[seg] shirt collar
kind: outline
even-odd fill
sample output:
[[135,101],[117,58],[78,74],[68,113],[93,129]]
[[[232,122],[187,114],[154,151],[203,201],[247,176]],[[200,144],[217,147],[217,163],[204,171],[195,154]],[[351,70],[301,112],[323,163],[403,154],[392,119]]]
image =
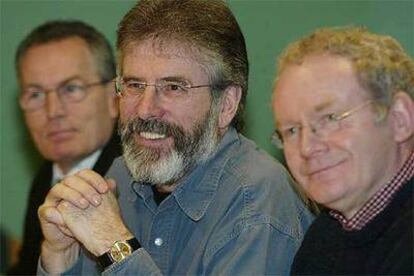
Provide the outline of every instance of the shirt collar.
[[77,163],[65,174],[61,170],[56,163],[53,163],[52,168],[53,171],[52,184],[54,184],[60,180],[67,176],[72,175],[83,169],[89,169],[93,168],[94,165],[98,159],[103,149],[99,149]]
[[[230,157],[231,152],[235,150],[231,145],[239,141],[238,132],[233,128],[229,128],[217,148],[210,158],[204,162],[197,165],[193,170],[177,187],[173,192],[172,195],[183,212],[194,221],[198,221],[202,218],[215,195],[218,187],[220,178],[225,164]],[[146,202],[152,194],[151,188],[147,185],[137,183],[131,180],[132,189]]]
[[229,128],[220,143],[217,149],[207,161],[198,165],[189,176],[186,181],[177,187],[173,194],[176,199],[178,204],[183,211],[188,216],[193,220],[196,221],[200,220],[203,216],[208,208],[216,193],[222,173],[225,168],[226,163],[235,149],[236,148],[230,146],[238,141],[239,141],[238,132],[233,128]]

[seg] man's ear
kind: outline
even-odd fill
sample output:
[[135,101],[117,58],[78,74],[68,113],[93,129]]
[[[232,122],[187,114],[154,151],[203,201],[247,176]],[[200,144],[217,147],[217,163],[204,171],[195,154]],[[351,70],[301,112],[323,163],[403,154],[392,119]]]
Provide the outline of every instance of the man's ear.
[[389,113],[390,119],[392,120],[392,124],[394,133],[394,140],[397,142],[403,142],[413,137],[414,133],[414,102],[408,94],[404,92],[398,92],[393,98],[393,102],[390,108]]
[[107,98],[108,100],[108,108],[111,118],[115,119],[118,117],[119,113],[119,98],[116,94],[116,91],[114,82],[111,82],[106,85],[106,92],[108,96]]
[[241,99],[242,91],[241,87],[237,86],[230,86],[225,89],[223,97],[222,95],[220,110],[218,125],[220,130],[224,130],[227,129],[234,117],[238,109],[239,103]]

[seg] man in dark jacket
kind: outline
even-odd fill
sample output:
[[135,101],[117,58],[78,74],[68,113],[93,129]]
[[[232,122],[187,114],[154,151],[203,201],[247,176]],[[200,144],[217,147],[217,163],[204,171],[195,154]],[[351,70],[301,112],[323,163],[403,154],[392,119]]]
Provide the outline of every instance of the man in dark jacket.
[[293,263],[292,274],[368,275],[413,275],[413,209],[414,141],[414,61],[392,37],[373,34],[362,28],[319,29],[311,35],[289,46],[280,59],[273,100],[277,130],[274,137],[283,147],[287,162],[295,178],[312,199],[328,208],[315,221],[309,229]]
[[40,251],[40,245],[43,238],[37,214],[38,209],[52,185],[65,176],[73,174],[82,169],[89,168],[104,175],[115,157],[121,154],[118,137],[114,132],[115,124],[118,113],[112,81],[115,75],[115,63],[111,47],[107,40],[93,27],[78,21],[51,21],[37,27],[20,43],[16,55],[16,69],[21,91],[19,101],[28,128],[38,150],[46,160],[35,177],[31,188],[25,221],[24,238],[18,261],[7,273],[12,274],[35,274]]

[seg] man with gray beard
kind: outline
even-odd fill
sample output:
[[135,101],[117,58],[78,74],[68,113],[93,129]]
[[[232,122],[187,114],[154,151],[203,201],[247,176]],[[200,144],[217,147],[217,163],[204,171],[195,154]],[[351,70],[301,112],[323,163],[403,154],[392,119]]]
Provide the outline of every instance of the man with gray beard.
[[247,90],[248,64],[244,38],[231,11],[222,1],[180,0],[143,0],[130,10],[120,23],[117,42],[119,63],[116,85],[120,107],[119,129],[124,151],[123,157],[115,161],[107,175],[108,180],[88,169],[65,179],[54,187],[38,211],[45,238],[38,273],[95,275],[96,274],[181,275],[212,274],[241,275],[288,274],[293,257],[313,217],[290,185],[289,175],[281,165],[240,134]]
[[[119,129],[123,144],[124,152],[123,157],[128,168],[134,179],[141,182],[154,183],[160,183],[163,185],[167,185],[180,178],[190,171],[195,164],[207,160],[217,146],[219,139],[219,135],[217,130],[218,104],[213,103],[208,114],[201,123],[195,126],[194,134],[186,133],[180,126],[157,120],[151,120],[145,121],[139,118],[135,118],[121,123]],[[145,132],[160,133],[173,138],[175,147],[171,149],[170,154],[164,159],[160,158],[159,149],[142,147],[135,144],[133,136],[138,132]]]

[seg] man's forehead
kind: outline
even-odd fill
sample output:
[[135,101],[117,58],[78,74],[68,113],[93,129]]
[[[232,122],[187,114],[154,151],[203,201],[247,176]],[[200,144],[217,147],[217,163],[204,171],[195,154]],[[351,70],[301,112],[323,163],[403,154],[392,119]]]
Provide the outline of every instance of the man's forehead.
[[302,104],[317,102],[318,106],[322,98],[325,103],[333,100],[327,98],[342,98],[346,99],[351,97],[360,96],[366,96],[367,93],[361,85],[353,67],[352,62],[345,58],[340,56],[328,55],[315,55],[308,56],[299,64],[292,64],[286,67],[280,75],[275,84],[274,97],[278,99],[303,101]]
[[204,75],[208,77],[208,70],[202,61],[201,54],[198,50],[180,42],[161,42],[150,40],[140,43],[134,43],[127,46],[122,54],[120,64],[121,65],[120,72],[122,76],[133,75],[143,73],[147,74],[152,72],[153,75],[161,74],[157,77],[163,77],[177,75],[192,75],[194,74],[200,76]]
[[128,44],[123,52],[123,55],[126,56],[132,57],[137,55],[141,55],[147,53],[160,57],[167,58],[177,58],[198,61],[201,54],[199,50],[195,47],[191,46],[187,43],[174,40],[169,41],[165,40],[157,39],[148,39],[142,42],[133,42]]
[[79,75],[88,78],[93,77],[98,74],[98,70],[95,58],[86,43],[81,39],[77,37],[72,37],[37,45],[30,48],[22,58],[19,64],[19,75],[22,81],[40,81],[45,80],[55,82]]

